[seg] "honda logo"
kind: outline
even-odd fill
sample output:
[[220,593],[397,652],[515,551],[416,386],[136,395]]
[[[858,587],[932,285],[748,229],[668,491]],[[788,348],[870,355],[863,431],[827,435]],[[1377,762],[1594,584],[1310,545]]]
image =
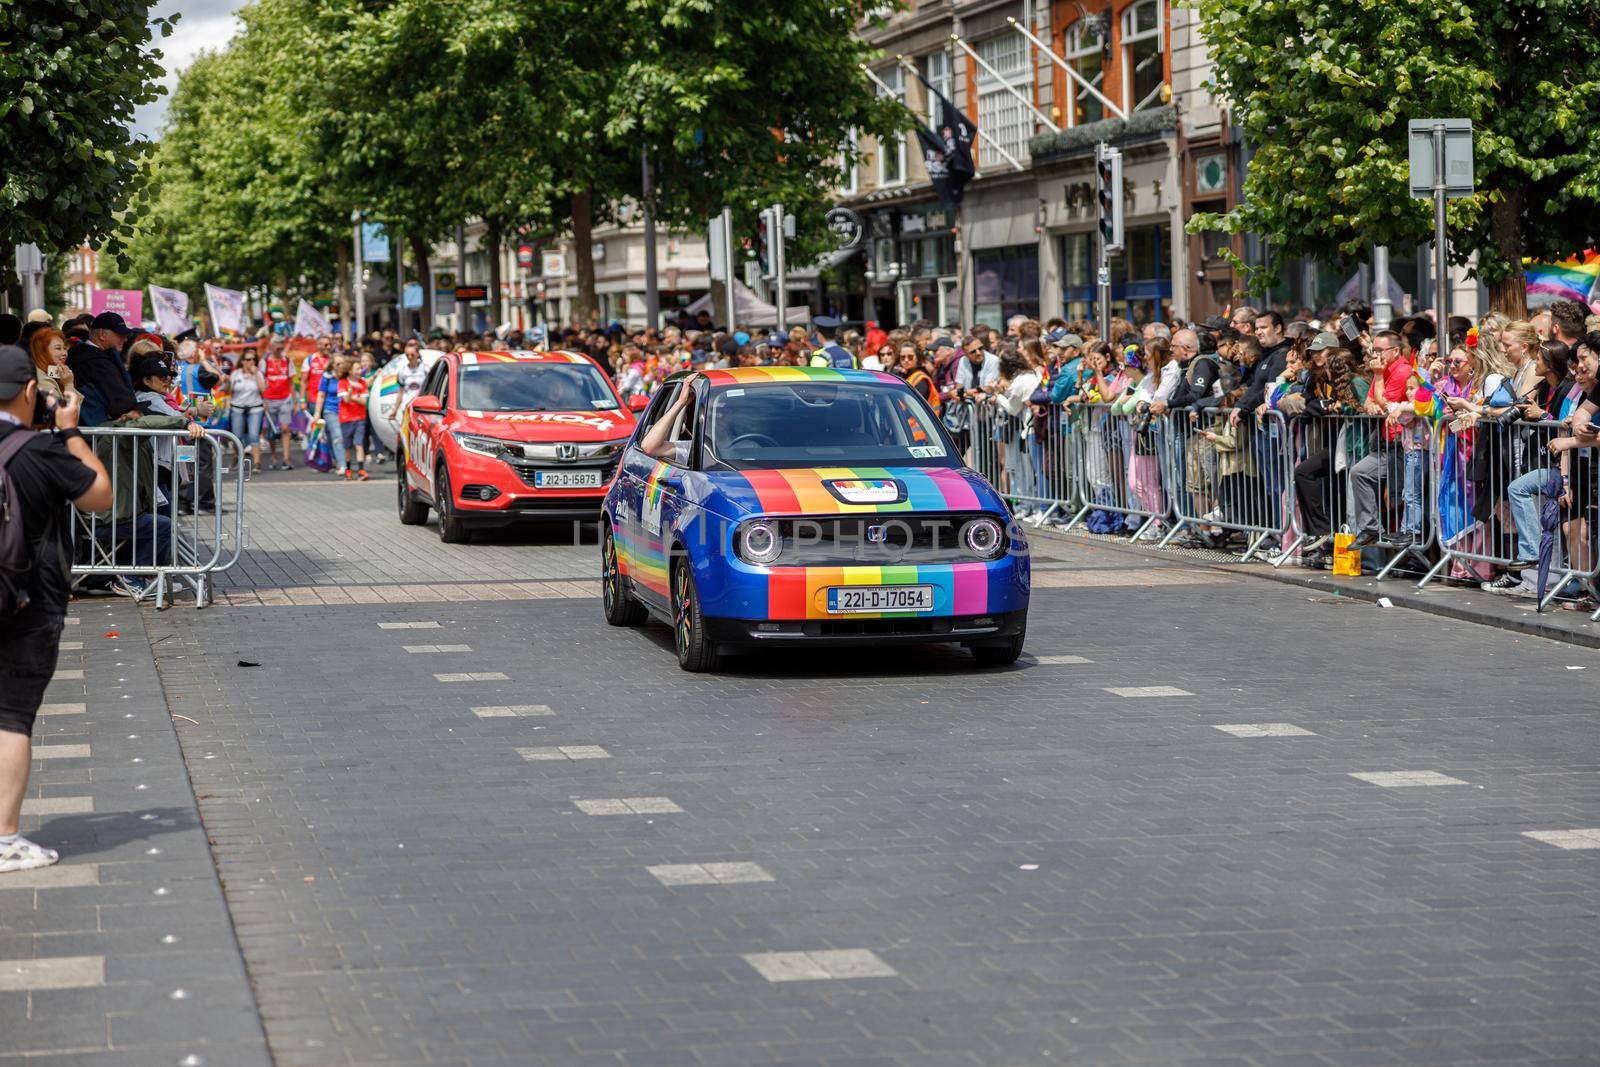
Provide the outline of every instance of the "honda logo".
[[559,443],[556,447],[556,456],[559,461],[568,462],[576,460],[578,455],[578,446],[573,443]]
[[887,527],[882,525],[868,525],[865,530],[866,540],[871,543],[880,544],[886,543],[887,539]]

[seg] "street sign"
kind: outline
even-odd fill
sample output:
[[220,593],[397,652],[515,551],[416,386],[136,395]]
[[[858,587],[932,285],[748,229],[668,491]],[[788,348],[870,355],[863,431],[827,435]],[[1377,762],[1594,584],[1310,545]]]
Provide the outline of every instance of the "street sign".
[[486,300],[488,296],[488,287],[483,285],[472,285],[470,286],[457,286],[454,291],[456,301],[471,301]]
[[526,244],[520,244],[517,250],[517,262],[520,267],[530,267],[534,264],[535,250],[532,245]]
[[717,281],[726,281],[729,276],[729,266],[726,256],[727,245],[724,216],[720,214],[709,219],[708,233],[709,277]]
[[1412,197],[1431,198],[1434,194],[1435,168],[1435,130],[1442,127],[1443,139],[1445,194],[1447,198],[1458,198],[1473,195],[1475,186],[1472,124],[1470,119],[1413,119],[1408,122],[1409,187]]
[[558,278],[566,276],[567,270],[565,254],[561,252],[545,252],[542,256],[542,276],[550,278]]
[[381,223],[365,223],[361,223],[362,248],[362,260],[368,264],[389,262],[391,257],[390,240],[385,226]]
[[858,248],[864,238],[865,227],[861,216],[853,210],[845,207],[836,207],[827,212],[825,219],[830,230],[838,240],[837,250],[846,251]]

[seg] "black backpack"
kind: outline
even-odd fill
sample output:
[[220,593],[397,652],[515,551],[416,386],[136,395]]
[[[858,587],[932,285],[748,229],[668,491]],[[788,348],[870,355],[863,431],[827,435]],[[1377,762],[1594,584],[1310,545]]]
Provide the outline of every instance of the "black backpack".
[[21,502],[7,468],[11,459],[25,447],[34,435],[32,431],[18,428],[0,440],[0,619],[25,610],[30,600],[31,556],[24,521]]

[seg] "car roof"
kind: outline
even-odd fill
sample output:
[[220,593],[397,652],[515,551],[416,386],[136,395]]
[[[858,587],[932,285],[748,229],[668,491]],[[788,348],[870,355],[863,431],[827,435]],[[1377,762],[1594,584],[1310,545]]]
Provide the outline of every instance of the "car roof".
[[890,373],[867,370],[841,370],[823,367],[772,366],[713,369],[700,372],[711,387],[776,383],[791,383],[804,381],[877,383],[882,382],[902,383],[901,379]]
[[459,351],[448,354],[462,366],[499,363],[547,363],[596,365],[594,360],[585,354],[568,351],[511,350],[490,351]]

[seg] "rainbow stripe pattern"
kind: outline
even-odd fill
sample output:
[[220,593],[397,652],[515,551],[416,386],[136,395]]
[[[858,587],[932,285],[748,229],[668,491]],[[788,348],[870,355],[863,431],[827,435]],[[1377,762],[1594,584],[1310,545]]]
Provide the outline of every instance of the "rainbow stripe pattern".
[[1530,306],[1540,306],[1559,300],[1575,300],[1587,305],[1591,299],[1600,298],[1600,252],[1589,250],[1579,255],[1553,263],[1528,262],[1525,266],[1526,288]]
[[743,617],[788,620],[840,618],[827,612],[827,590],[834,587],[855,586],[928,585],[934,588],[934,609],[926,613],[851,613],[850,618],[974,615],[1015,610],[1026,605],[1028,590],[1028,569],[1024,560],[1003,560],[993,564],[978,562],[952,564],[779,568],[766,572],[764,598],[758,603],[759,579],[751,584],[749,603],[738,613]]
[[[980,495],[981,480],[973,473],[960,469],[898,467],[823,467],[798,469],[754,470],[718,474],[719,488],[729,503],[751,514],[820,516],[885,512],[945,511],[975,511],[984,508]],[[874,499],[876,486],[893,482],[900,490],[894,503]]]
[[592,362],[588,357],[577,353],[562,351],[545,352],[541,351],[490,351],[486,352],[462,352],[459,357],[461,365],[466,366],[500,363],[545,363],[586,364]]
[[901,379],[886,372],[805,367],[775,366],[719,369],[708,370],[700,373],[711,387],[809,381],[834,382],[847,382],[854,381],[899,383]]

